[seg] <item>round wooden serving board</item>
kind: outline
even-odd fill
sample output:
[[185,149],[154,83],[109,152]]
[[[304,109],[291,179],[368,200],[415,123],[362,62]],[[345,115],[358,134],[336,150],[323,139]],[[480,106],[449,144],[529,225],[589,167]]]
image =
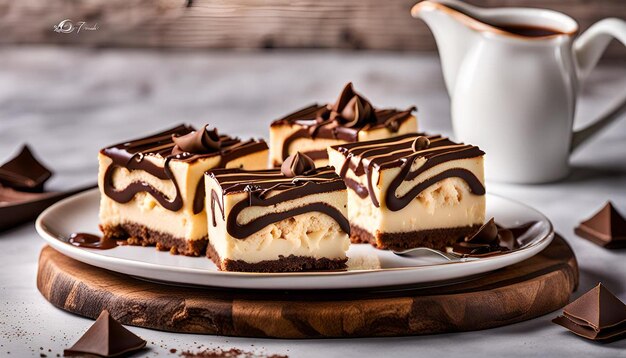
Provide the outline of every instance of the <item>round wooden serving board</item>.
[[418,289],[410,287],[341,291],[259,291],[178,287],[153,283],[101,269],[73,260],[48,247],[43,248],[40,256],[37,283],[39,290],[53,305],[73,313],[95,319],[104,308],[115,318],[125,324],[167,331],[236,336],[290,338],[355,337],[414,335],[475,330],[505,325],[530,319],[556,310],[567,304],[570,294],[576,289],[578,282],[577,262],[571,249],[563,239],[557,236],[551,245],[533,258],[474,280],[440,287]]

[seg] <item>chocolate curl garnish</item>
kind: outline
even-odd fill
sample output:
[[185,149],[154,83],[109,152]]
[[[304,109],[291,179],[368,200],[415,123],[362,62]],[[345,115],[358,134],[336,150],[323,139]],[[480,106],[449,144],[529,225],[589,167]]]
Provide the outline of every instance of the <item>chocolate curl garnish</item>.
[[350,82],[345,85],[339,97],[331,109],[333,112],[340,113],[347,105],[350,100],[357,95],[353,88],[353,84]]
[[287,177],[294,177],[315,169],[315,164],[313,160],[309,157],[299,152],[294,153],[296,154],[291,155],[285,160],[281,166],[281,172]]
[[426,149],[430,146],[430,141],[427,137],[423,136],[419,136],[413,141],[412,146],[412,150],[415,152]]
[[492,217],[488,222],[483,225],[478,231],[461,242],[457,243],[453,245],[453,251],[459,254],[477,256],[512,250],[518,248],[519,246],[516,239],[510,230],[499,228],[495,223]]
[[216,129],[209,130],[206,124],[202,129],[179,137],[172,136],[172,140],[174,141],[175,145],[172,150],[172,154],[177,155],[185,152],[195,154],[206,154],[219,151],[221,147],[220,137]]
[[350,127],[361,126],[370,123],[376,123],[377,120],[374,109],[370,102],[355,92],[353,88],[352,83],[348,83],[344,88],[340,96],[336,102],[331,108],[331,119],[336,119],[345,127],[352,128]]

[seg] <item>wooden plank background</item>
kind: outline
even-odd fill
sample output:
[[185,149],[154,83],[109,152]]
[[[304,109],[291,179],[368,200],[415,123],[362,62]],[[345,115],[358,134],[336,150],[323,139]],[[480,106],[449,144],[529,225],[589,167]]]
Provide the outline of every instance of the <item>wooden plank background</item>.
[[[91,46],[181,48],[241,48],[245,49],[268,48],[331,48],[389,50],[395,51],[434,50],[435,46],[430,32],[422,22],[411,17],[409,11],[417,0],[113,0],[0,0],[0,44],[18,43],[65,44]],[[469,2],[481,6],[525,6],[549,8],[564,12],[575,18],[584,30],[599,19],[612,16],[626,18],[626,0],[474,0]],[[98,24],[99,30],[68,34],[53,32],[53,26],[64,19]],[[609,50],[608,56],[626,58],[626,50],[614,43]]]

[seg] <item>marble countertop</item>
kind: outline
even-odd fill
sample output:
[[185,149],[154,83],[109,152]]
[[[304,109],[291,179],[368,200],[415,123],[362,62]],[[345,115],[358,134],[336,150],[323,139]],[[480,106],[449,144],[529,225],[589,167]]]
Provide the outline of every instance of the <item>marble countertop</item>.
[[[100,49],[5,47],[0,50],[0,162],[12,155],[22,143],[30,143],[40,159],[57,172],[48,184],[48,189],[68,189],[95,181],[97,170],[96,154],[99,148],[124,138],[139,136],[182,122],[198,125],[208,122],[217,125],[223,132],[266,137],[270,120],[310,102],[332,100],[345,82],[351,81],[375,103],[403,107],[415,103],[419,108],[420,128],[427,131],[450,134],[449,101],[444,88],[438,59],[435,55],[356,52],[314,52],[300,51],[259,53],[215,52],[165,52]],[[391,355],[395,357],[440,356],[564,356],[569,355],[626,356],[626,339],[608,345],[584,341],[550,322],[555,312],[533,320],[500,328],[472,332],[401,338],[309,340],[274,340],[175,334],[129,327],[149,342],[149,348],[137,356],[165,356],[172,349],[198,351],[197,346],[231,348],[260,354],[286,354],[292,357],[334,356],[346,357]],[[623,118],[581,148],[572,156],[572,174],[562,182],[540,185],[524,186],[487,183],[489,191],[519,200],[544,212],[553,222],[557,232],[567,240],[576,253],[580,267],[580,287],[574,298],[591,288],[600,281],[622,299],[626,301],[626,251],[608,251],[575,236],[572,230],[580,219],[588,217],[610,199],[622,213],[626,213],[626,122]],[[0,356],[55,356],[78,339],[93,321],[61,311],[47,302],[36,289],[37,258],[43,243],[30,223],[0,234]],[[626,62],[604,64],[594,72],[583,88],[576,124],[581,126],[590,121],[611,102],[626,95]]]

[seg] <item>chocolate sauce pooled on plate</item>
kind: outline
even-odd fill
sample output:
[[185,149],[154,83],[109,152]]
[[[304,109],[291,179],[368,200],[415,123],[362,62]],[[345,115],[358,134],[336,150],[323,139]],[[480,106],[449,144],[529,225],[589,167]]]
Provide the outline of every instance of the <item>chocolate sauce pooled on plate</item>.
[[74,233],[70,235],[68,242],[69,243],[74,246],[93,249],[106,250],[114,248],[118,246],[116,241],[112,239],[104,238],[96,235],[85,233]]

